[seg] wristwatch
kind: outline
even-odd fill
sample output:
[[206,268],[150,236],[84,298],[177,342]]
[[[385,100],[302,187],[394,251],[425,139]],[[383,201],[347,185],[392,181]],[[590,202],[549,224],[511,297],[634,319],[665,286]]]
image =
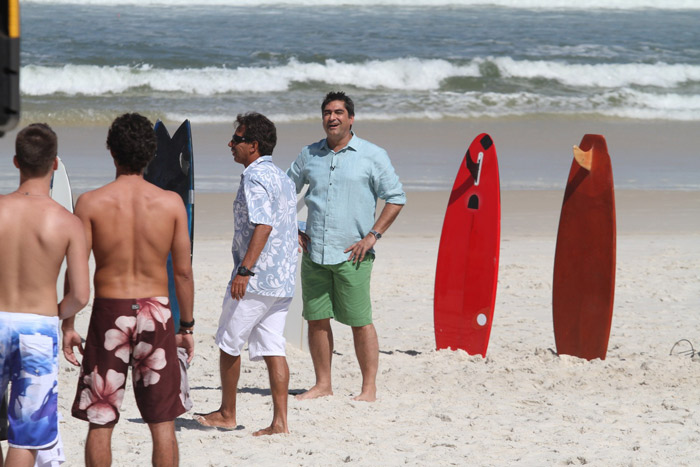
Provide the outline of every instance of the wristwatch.
[[370,230],[370,232],[369,233],[375,236],[376,240],[378,240],[382,238],[382,234],[381,234],[375,230]]
[[240,266],[237,270],[237,275],[244,276],[255,276],[255,273],[254,273],[250,270],[244,266]]

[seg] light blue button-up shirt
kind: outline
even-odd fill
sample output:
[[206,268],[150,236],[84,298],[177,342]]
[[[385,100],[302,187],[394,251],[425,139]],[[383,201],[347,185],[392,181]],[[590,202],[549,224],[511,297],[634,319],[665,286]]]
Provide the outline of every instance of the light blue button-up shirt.
[[336,264],[346,261],[350,254],[343,251],[367,235],[374,225],[377,199],[382,198],[388,203],[404,205],[406,201],[406,195],[385,150],[353,134],[348,145],[336,153],[329,148],[325,139],[303,148],[301,152],[286,174],[295,182],[297,194],[308,183],[309,189],[305,197],[308,212],[306,232],[310,239],[309,252],[311,260],[318,264]]
[[247,250],[256,225],[263,224],[272,226],[272,231],[256,263],[251,269],[256,275],[250,277],[246,291],[259,295],[279,297],[292,297],[294,293],[296,271],[298,256],[298,238],[296,208],[296,197],[293,184],[281,169],[273,164],[271,156],[262,156],[250,164],[242,173],[240,186],[233,206],[234,220],[234,236],[232,246],[234,269],[230,278],[234,278]]

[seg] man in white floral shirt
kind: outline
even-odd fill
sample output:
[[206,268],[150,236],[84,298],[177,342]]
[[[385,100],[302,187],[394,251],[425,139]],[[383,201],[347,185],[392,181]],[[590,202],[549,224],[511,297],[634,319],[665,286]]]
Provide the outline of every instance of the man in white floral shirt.
[[201,425],[232,429],[236,428],[236,394],[240,373],[240,354],[247,340],[250,360],[264,359],[269,371],[274,410],[272,424],[267,428],[254,432],[254,436],[287,433],[287,406],[289,371],[286,360],[284,330],[287,313],[294,293],[298,242],[295,187],[285,173],[273,163],[271,155],[277,141],[275,125],[268,119],[257,112],[237,116],[235,132],[229,144],[235,161],[245,166],[233,208],[235,229],[232,248],[234,267],[225,295],[216,340],[220,350],[220,366],[222,385],[222,402],[219,409],[206,415],[200,414],[194,417]]

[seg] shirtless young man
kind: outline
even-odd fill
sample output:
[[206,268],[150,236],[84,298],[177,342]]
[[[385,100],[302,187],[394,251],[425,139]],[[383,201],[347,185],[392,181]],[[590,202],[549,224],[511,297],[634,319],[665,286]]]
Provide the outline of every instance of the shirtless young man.
[[[38,450],[52,447],[57,442],[58,432],[56,383],[58,363],[58,320],[69,318],[86,305],[90,295],[88,260],[85,237],[79,220],[49,197],[52,173],[57,167],[57,141],[55,133],[45,124],[31,124],[17,134],[14,163],[20,172],[20,186],[15,192],[0,197],[0,257],[3,263],[0,272],[0,399],[11,383],[8,415],[10,424],[7,466],[33,465]],[[56,283],[64,257],[67,261],[67,275],[69,291],[57,306]],[[0,452],[0,466],[4,463]]]
[[[86,445],[85,461],[87,466],[111,466],[111,435],[119,417],[128,368],[132,367],[135,398],[143,419],[149,426],[153,441],[152,465],[178,465],[178,454],[174,419],[186,411],[180,396],[180,374],[176,345],[186,348],[190,362],[195,348],[192,335],[194,292],[186,211],[181,199],[176,193],[163,190],[143,179],[143,171],[156,152],[156,139],[151,121],[136,113],[119,116],[110,127],[106,143],[116,166],[116,180],[96,190],[83,194],[77,202],[75,213],[82,220],[87,240],[87,248],[92,250],[95,259],[94,292],[95,296],[85,348],[80,349],[80,337],[74,329],[72,320],[63,322],[64,354],[71,363],[78,364],[72,348],[77,345],[83,354],[82,368],[72,412],[73,416],[90,422]],[[166,265],[169,252],[172,256],[177,299],[181,310],[180,332],[176,337],[168,300],[168,279]]]

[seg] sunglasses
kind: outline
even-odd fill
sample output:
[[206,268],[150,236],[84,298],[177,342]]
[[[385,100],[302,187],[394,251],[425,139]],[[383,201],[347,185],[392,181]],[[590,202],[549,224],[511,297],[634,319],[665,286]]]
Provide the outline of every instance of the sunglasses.
[[239,144],[243,142],[247,142],[246,138],[237,134],[234,133],[231,140],[235,146],[236,145]]

